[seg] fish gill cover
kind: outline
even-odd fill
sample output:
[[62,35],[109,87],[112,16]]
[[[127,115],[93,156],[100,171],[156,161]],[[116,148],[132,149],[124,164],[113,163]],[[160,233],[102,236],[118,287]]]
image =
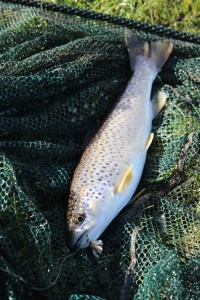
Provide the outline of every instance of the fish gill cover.
[[[199,163],[198,146],[200,83],[200,47],[195,36],[186,42],[183,34],[165,30],[155,30],[155,34],[147,27],[140,25],[137,31],[132,25],[132,32],[148,40],[155,39],[173,38],[175,49],[153,86],[154,91],[161,88],[168,94],[167,106],[153,123],[154,140],[150,149],[139,190],[145,188],[147,192],[151,192],[150,197],[134,210],[134,204],[126,208],[112,223],[103,234],[104,252],[100,260],[93,257],[90,249],[84,249],[72,255],[67,247],[66,216],[69,186],[75,168],[84,149],[85,137],[92,128],[98,128],[125,86],[130,76],[129,59],[124,38],[124,27],[110,22],[81,17],[68,13],[56,12],[46,9],[14,4],[9,1],[0,1],[0,208],[0,299],[18,300],[39,298],[44,299],[129,299],[200,299],[199,217],[200,215],[198,169]],[[155,197],[153,191],[157,191],[172,178],[176,171],[178,161],[188,136],[192,132],[194,133],[180,181],[169,193]],[[136,259],[130,270],[132,254]]]

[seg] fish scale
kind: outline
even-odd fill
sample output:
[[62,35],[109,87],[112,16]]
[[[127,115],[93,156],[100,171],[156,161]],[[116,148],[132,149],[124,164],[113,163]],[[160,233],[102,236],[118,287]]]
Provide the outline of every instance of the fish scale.
[[91,245],[94,255],[98,256],[102,251],[103,244],[101,240],[97,240],[102,233],[110,223],[129,202],[135,191],[140,180],[144,166],[148,148],[152,141],[153,137],[151,130],[153,117],[158,113],[165,103],[166,97],[162,95],[150,101],[151,90],[153,82],[162,65],[164,64],[172,50],[173,45],[169,42],[152,42],[151,46],[146,42],[140,40],[132,35],[133,34],[127,29],[125,35],[130,58],[131,67],[134,72],[125,90],[116,104],[111,113],[105,121],[99,131],[86,149],[78,166],[75,171],[70,190],[68,213],[67,217],[68,227],[69,241],[72,248],[85,248]]

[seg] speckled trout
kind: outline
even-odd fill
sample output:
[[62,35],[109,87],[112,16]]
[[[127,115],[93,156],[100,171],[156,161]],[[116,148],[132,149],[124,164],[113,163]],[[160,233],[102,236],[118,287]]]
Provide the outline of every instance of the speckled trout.
[[153,82],[161,68],[168,58],[173,48],[172,42],[166,41],[160,41],[144,42],[137,37],[132,35],[131,30],[125,29],[125,38],[129,54],[131,68],[133,74],[127,85],[127,86],[111,113],[86,149],[74,174],[70,190],[69,202],[67,216],[68,232],[69,244],[71,248],[76,249],[84,248],[91,246],[94,255],[99,256],[103,250],[103,245],[102,240],[97,240],[111,222],[130,201],[139,183],[143,170],[146,158],[147,151],[153,139],[152,126],[152,121],[165,104],[166,100],[166,95],[161,92],[150,101],[151,90]]

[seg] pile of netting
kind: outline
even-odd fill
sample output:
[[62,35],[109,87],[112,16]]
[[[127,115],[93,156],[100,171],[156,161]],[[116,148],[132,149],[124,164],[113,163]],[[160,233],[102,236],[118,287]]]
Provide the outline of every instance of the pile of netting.
[[[171,38],[175,44],[173,53],[153,85],[153,91],[163,89],[168,95],[167,105],[153,123],[154,140],[150,149],[138,192],[143,188],[153,194],[139,206],[138,212],[131,213],[134,203],[126,208],[110,225],[101,238],[104,243],[104,254],[97,260],[89,248],[71,254],[67,246],[66,217],[69,187],[76,166],[84,149],[89,132],[97,130],[124,88],[130,77],[129,59],[124,38],[124,26],[111,24],[112,18],[107,22],[49,10],[0,1],[0,286],[0,299],[57,299],[144,299],[200,299],[199,219],[200,215],[198,171],[199,162],[198,145],[200,82],[200,48],[197,37],[191,37],[190,42],[185,42],[185,35],[171,31],[155,29],[153,35],[151,27],[139,25],[140,31],[130,26],[135,34],[148,40]],[[170,180],[176,171],[178,161],[188,136],[193,131],[193,140],[190,146],[180,181],[170,192],[163,196],[154,198],[154,193]],[[131,253],[135,253],[135,262],[130,271]],[[130,241],[137,227],[142,228],[135,237],[135,241]]]

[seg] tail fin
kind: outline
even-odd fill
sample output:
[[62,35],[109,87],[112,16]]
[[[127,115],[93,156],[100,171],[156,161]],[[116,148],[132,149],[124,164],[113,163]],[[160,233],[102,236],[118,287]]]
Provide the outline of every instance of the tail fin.
[[134,68],[136,61],[136,57],[140,55],[140,56],[144,56],[150,58],[156,62],[157,68],[158,72],[159,72],[171,53],[173,48],[173,43],[169,41],[153,41],[149,43],[140,39],[139,37],[133,35],[131,31],[129,29],[125,28],[125,38],[130,58],[131,65],[131,69],[134,70]]

